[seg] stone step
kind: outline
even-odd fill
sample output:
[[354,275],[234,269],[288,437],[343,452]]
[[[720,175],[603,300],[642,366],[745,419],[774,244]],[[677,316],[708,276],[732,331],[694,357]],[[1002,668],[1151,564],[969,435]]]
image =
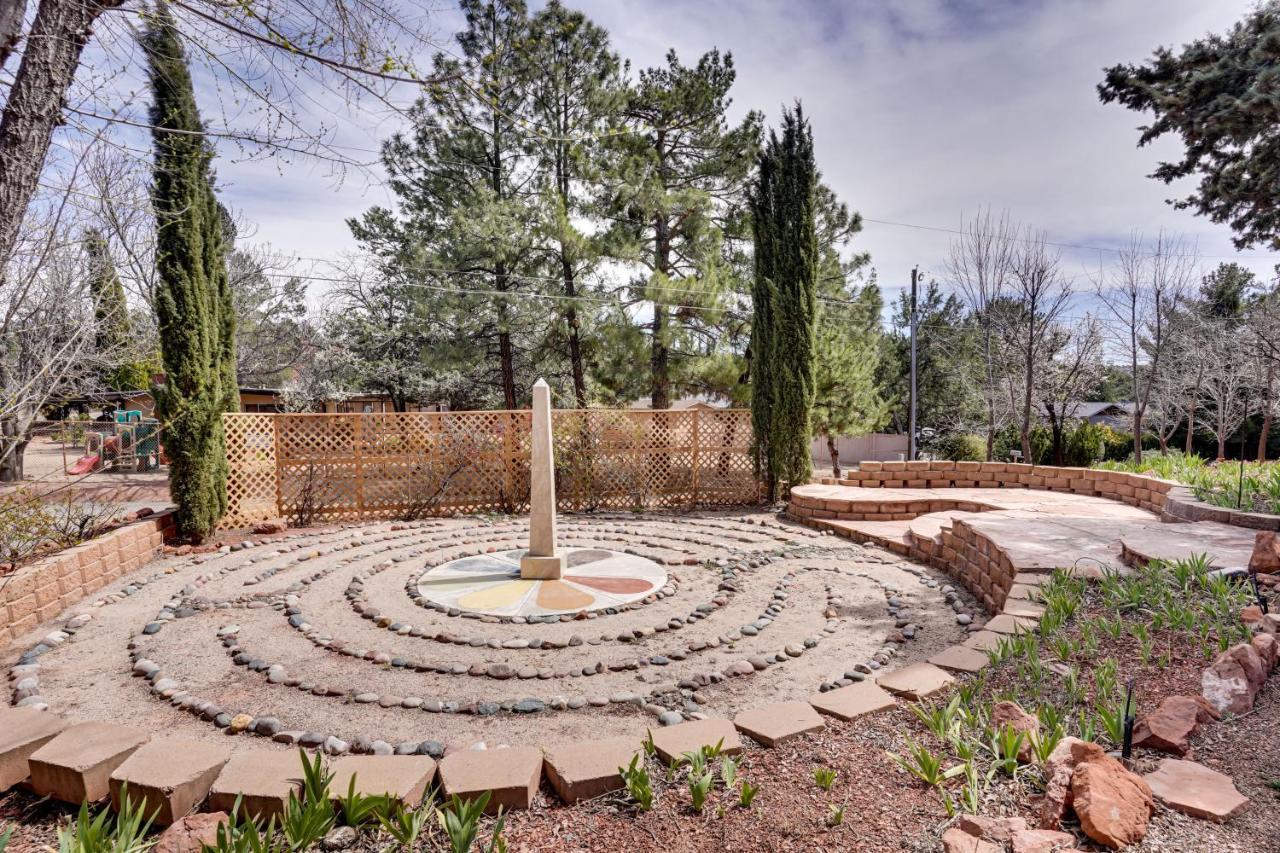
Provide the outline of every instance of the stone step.
[[807,701],[818,711],[843,721],[848,721],[867,714],[893,707],[897,704],[894,696],[872,681],[862,681],[843,687],[810,696]]
[[500,810],[529,809],[539,786],[543,762],[542,750],[531,747],[506,747],[494,749],[458,751],[442,759],[438,768],[442,790],[446,797],[457,795],[464,799],[473,799],[487,791],[491,794],[485,813],[493,814]]
[[628,766],[635,755],[643,755],[643,745],[639,738],[628,736],[571,742],[544,749],[543,769],[552,787],[564,802],[572,804],[581,800],[594,798],[623,787],[624,783],[619,770]]
[[148,742],[131,754],[109,776],[109,786],[113,805],[119,812],[126,792],[131,801],[142,806],[143,812],[157,824],[167,826],[188,814],[205,798],[230,756],[230,749],[223,745],[177,738],[163,738]]
[[207,809],[232,814],[239,798],[241,815],[257,820],[264,821],[282,814],[290,794],[299,790],[302,773],[300,753],[290,750],[275,750],[257,749],[233,754],[224,766],[211,787]]
[[1238,791],[1230,777],[1195,762],[1177,759],[1163,759],[1156,770],[1143,776],[1155,796],[1170,808],[1198,818],[1220,822],[1227,820],[1241,812],[1250,801]]
[[902,668],[878,675],[876,682],[889,692],[907,699],[917,701],[936,694],[950,687],[954,682],[954,678],[938,666],[927,662],[917,662]]
[[348,796],[354,779],[354,789],[357,794],[368,796],[388,796],[408,806],[416,805],[431,785],[436,773],[436,763],[431,757],[420,755],[356,755],[339,757],[330,765],[333,776],[330,791],[335,802]]
[[29,757],[65,729],[68,724],[64,719],[49,712],[30,708],[0,709],[0,793],[30,778]]
[[93,802],[109,796],[109,775],[150,738],[149,734],[143,730],[101,722],[86,722],[70,726],[31,754],[28,761],[33,789],[39,794],[77,805],[87,800]]
[[682,759],[683,753],[696,751],[704,747],[714,747],[719,743],[723,754],[736,754],[742,751],[742,744],[737,730],[731,721],[723,718],[708,718],[665,727],[650,727],[648,732],[658,755],[664,763]]
[[767,747],[772,747],[805,734],[821,731],[825,724],[817,712],[809,703],[800,701],[785,701],[743,711],[734,718],[734,726],[741,732]]

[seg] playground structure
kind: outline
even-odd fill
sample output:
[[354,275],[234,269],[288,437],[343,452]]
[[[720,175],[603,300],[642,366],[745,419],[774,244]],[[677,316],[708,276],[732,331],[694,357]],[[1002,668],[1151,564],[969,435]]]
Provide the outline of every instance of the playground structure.
[[99,471],[136,472],[156,469],[165,461],[159,439],[160,424],[155,418],[143,418],[141,410],[114,410],[111,422],[87,424],[84,439],[85,453],[65,472],[70,475],[81,475]]

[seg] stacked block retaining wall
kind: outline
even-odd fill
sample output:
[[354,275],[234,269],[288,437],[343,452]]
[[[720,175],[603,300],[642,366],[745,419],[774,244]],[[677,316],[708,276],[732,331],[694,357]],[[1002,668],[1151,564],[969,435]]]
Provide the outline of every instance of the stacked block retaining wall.
[[0,643],[10,642],[78,603],[110,582],[145,565],[173,532],[172,512],[161,512],[108,532],[102,535],[19,568],[14,572],[0,578]]

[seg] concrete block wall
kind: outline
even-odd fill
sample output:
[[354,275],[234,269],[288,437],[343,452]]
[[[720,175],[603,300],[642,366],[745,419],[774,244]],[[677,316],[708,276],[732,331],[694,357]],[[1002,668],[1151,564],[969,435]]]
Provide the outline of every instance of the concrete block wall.
[[81,601],[112,581],[148,563],[173,530],[172,512],[167,511],[152,515],[106,533],[93,539],[38,560],[0,578],[0,643],[8,643]]

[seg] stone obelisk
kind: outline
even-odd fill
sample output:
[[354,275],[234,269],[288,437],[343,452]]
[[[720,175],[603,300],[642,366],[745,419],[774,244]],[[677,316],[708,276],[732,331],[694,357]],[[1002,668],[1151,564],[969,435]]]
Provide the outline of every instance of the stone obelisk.
[[565,565],[565,556],[556,550],[556,506],[550,390],[546,382],[540,378],[533,386],[531,448],[530,535],[528,552],[521,560],[521,578],[539,580],[558,579],[562,576]]

